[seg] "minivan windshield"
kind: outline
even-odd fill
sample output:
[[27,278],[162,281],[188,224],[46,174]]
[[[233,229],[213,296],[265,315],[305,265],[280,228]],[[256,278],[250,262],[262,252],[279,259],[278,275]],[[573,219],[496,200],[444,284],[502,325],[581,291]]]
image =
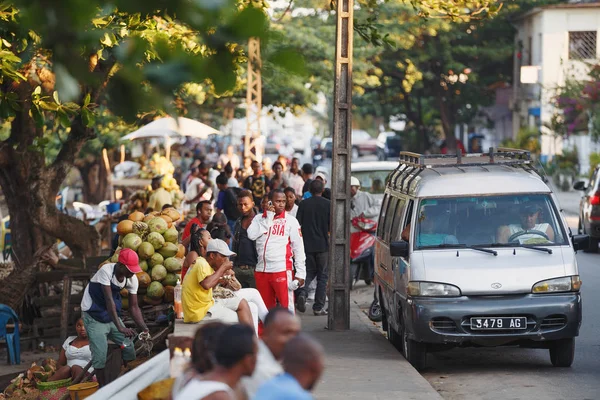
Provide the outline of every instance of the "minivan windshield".
[[422,199],[419,205],[415,233],[415,249],[465,247],[498,247],[567,245],[567,237],[560,223],[550,196],[546,194],[515,194],[496,196],[476,196],[438,199]]

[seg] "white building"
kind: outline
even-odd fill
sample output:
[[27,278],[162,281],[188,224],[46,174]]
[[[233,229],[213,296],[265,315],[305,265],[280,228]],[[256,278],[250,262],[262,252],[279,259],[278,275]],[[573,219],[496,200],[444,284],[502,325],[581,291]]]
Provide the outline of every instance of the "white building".
[[585,79],[587,74],[584,63],[598,59],[600,44],[597,39],[600,26],[600,2],[573,2],[535,8],[515,19],[514,24],[517,29],[514,62],[514,96],[512,105],[513,113],[513,136],[517,134],[521,126],[540,126],[542,133],[542,157],[547,158],[562,152],[563,146],[572,146],[576,141],[583,173],[589,167],[589,153],[600,149],[597,143],[591,143],[588,136],[569,139],[563,143],[563,139],[554,135],[548,127],[555,112],[553,101],[557,87],[562,86],[567,78]]

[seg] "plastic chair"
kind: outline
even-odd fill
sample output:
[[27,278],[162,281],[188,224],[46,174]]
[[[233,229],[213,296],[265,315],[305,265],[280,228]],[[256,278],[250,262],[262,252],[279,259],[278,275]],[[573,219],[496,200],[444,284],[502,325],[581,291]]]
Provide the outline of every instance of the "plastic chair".
[[[0,339],[3,338],[6,340],[10,364],[20,364],[20,347],[19,324],[19,319],[13,309],[3,304],[0,304]],[[11,319],[15,326],[12,333],[7,333],[7,324]]]

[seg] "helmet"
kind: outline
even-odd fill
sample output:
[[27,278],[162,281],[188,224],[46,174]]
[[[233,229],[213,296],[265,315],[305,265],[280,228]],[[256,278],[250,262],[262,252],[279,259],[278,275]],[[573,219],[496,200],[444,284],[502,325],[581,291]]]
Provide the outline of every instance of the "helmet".
[[361,185],[360,186],[360,182],[357,177],[352,176],[351,179],[350,185],[352,186],[356,186],[360,187]]

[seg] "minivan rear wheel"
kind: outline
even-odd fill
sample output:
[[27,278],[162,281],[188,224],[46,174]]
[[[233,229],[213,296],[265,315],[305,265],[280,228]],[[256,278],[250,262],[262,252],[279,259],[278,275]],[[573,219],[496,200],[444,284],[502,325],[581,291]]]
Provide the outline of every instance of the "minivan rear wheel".
[[575,341],[574,337],[569,339],[564,339],[558,340],[551,344],[549,349],[550,357],[552,363],[554,367],[570,367],[574,361],[575,349]]
[[404,319],[402,319],[401,335],[402,339],[402,351],[405,358],[417,371],[420,371],[426,367],[427,353],[426,344],[415,341],[408,338],[408,334],[405,328]]

